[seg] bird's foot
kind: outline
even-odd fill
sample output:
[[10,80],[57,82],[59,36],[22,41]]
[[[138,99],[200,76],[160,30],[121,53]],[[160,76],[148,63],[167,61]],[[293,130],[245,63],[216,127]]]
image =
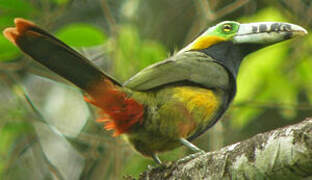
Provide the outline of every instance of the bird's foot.
[[162,164],[162,163],[157,154],[153,154],[152,157],[155,162],[160,165]]
[[184,138],[180,138],[180,142],[184,145],[190,149],[195,152],[205,152],[199,148]]
[[181,163],[185,163],[198,157],[205,154],[205,151],[202,150],[196,153],[192,154],[191,154],[183,158],[178,160],[177,162],[178,164]]

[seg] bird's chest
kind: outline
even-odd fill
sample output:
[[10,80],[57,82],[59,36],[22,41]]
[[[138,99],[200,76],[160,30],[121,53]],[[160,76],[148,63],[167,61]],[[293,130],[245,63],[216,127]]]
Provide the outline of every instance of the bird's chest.
[[[173,91],[172,100],[183,105],[185,110],[189,113],[187,114],[194,115],[199,114],[203,116],[204,117],[212,115],[216,110],[219,105],[219,99],[215,93],[214,91],[207,89],[196,87],[177,87],[173,89]],[[194,117],[195,119],[196,121],[196,117]]]
[[193,134],[197,131],[205,128],[208,123],[212,120],[220,105],[220,99],[216,93],[212,90],[199,87],[189,86],[179,86],[175,87],[168,87],[158,91],[155,97],[157,99],[154,105],[150,106],[150,111],[146,123],[147,128],[153,130],[157,131],[161,134],[170,137],[187,137]]
[[200,131],[204,130],[213,119],[220,108],[221,104],[220,102],[221,96],[214,91],[198,87],[188,86],[174,86],[170,87],[166,87],[150,94],[146,93],[142,94],[138,94],[135,98],[145,104],[145,108],[144,119],[142,123],[138,125],[129,133],[127,135],[128,140],[133,144],[135,148],[143,154],[148,155],[152,152],[159,152],[169,150],[181,145],[179,138],[186,138],[191,136]]

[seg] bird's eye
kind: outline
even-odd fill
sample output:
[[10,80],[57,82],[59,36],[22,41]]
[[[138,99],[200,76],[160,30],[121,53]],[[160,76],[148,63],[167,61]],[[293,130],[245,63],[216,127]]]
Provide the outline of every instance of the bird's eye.
[[232,29],[232,25],[228,24],[225,24],[225,26],[224,24],[222,28],[224,32],[230,32]]

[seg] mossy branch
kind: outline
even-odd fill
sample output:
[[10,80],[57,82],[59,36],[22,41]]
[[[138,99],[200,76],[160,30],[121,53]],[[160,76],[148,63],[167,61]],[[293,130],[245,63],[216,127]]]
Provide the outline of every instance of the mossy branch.
[[263,133],[246,140],[223,148],[217,151],[203,154],[194,154],[164,167],[159,167],[145,171],[140,177],[139,180],[168,179],[233,179],[300,179],[306,177],[312,176],[312,118],[308,118],[300,123]]

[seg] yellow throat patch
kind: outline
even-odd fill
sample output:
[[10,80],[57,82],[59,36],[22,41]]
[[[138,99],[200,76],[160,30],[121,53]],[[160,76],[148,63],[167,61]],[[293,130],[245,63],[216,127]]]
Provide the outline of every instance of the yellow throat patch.
[[204,36],[197,38],[193,45],[192,45],[190,50],[198,50],[205,49],[211,46],[212,45],[213,45],[226,40],[226,39],[221,37],[215,36]]

